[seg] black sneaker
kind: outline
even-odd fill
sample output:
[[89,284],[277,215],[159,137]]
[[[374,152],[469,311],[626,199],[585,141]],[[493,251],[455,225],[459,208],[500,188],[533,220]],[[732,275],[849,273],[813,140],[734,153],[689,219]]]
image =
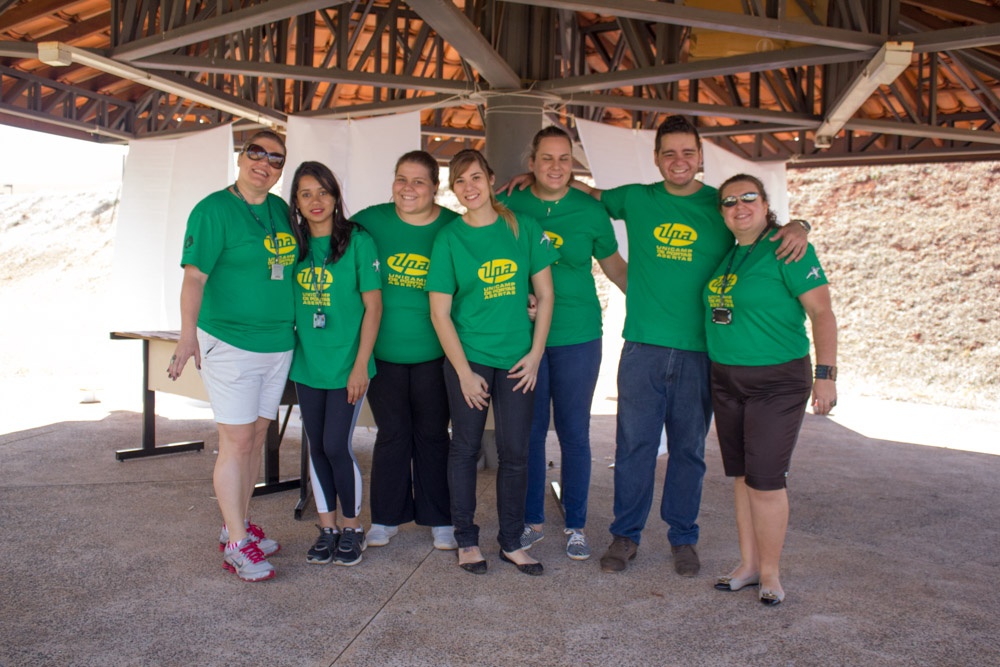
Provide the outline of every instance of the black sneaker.
[[344,528],[341,534],[334,557],[334,560],[337,565],[348,566],[353,566],[362,561],[362,552],[366,549],[367,545],[363,529]]
[[320,564],[328,564],[333,560],[340,536],[334,529],[317,526],[320,530],[320,534],[315,543],[309,550],[306,559],[307,563]]

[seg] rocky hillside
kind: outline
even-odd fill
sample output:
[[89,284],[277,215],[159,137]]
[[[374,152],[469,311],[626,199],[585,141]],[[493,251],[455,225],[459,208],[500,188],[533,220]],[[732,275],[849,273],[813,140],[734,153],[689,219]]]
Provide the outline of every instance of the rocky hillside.
[[789,170],[791,211],[815,223],[814,243],[831,281],[840,333],[840,363],[845,381],[856,391],[878,397],[992,410],[1000,407],[1000,335],[1000,204],[996,196],[1000,182],[1000,163],[970,163],[798,170]]

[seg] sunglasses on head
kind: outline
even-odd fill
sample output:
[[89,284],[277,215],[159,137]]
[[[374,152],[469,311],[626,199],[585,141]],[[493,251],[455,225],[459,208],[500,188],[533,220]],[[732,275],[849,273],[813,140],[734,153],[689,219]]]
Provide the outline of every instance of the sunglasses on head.
[[730,208],[736,206],[738,202],[742,202],[748,204],[758,200],[760,197],[760,193],[756,192],[748,192],[740,195],[732,195],[725,197],[721,200],[721,204],[723,207]]
[[286,156],[280,153],[269,153],[262,147],[256,144],[248,144],[243,151],[252,161],[259,161],[266,158],[269,164],[276,169],[281,169],[285,162]]

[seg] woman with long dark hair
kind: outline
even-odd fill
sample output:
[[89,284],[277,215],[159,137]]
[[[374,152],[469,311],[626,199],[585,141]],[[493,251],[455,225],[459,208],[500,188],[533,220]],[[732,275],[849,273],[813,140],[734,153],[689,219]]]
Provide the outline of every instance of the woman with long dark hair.
[[457,548],[452,527],[447,476],[449,412],[443,372],[444,354],[430,320],[428,294],[424,291],[433,241],[438,232],[456,218],[457,214],[434,203],[440,179],[437,161],[426,151],[412,151],[400,156],[395,167],[391,202],[369,207],[353,216],[375,239],[381,264],[383,316],[374,351],[377,372],[368,391],[369,404],[378,429],[372,455],[370,489],[371,524],[366,539],[369,546],[386,546],[402,525],[410,522],[431,527],[434,548],[445,550]]
[[[362,477],[351,444],[354,427],[375,368],[372,353],[382,312],[380,268],[374,241],[364,230],[344,217],[341,191],[332,172],[320,162],[303,162],[297,170],[292,181],[290,214],[299,249],[294,281],[296,342],[290,377],[295,382],[305,431],[309,441],[311,480],[319,514],[320,535],[307,555],[307,562],[352,566],[361,561],[366,542],[359,516],[362,496]],[[337,516],[338,499],[340,504],[340,522]]]
[[[450,186],[467,213],[440,231],[434,242],[426,288],[430,293],[430,316],[446,357],[444,370],[453,429],[448,465],[452,517],[462,570],[483,575],[488,569],[479,547],[479,528],[475,523],[477,463],[489,405],[493,401],[499,467],[497,473],[497,503],[501,560],[512,563],[524,574],[541,575],[544,568],[521,548],[527,472],[527,454],[536,379],[551,320],[554,299],[550,267],[559,257],[537,222],[528,216],[516,216],[493,195],[494,174],[479,151],[463,150],[450,163]],[[533,328],[527,312],[529,285],[537,299],[537,313]]]

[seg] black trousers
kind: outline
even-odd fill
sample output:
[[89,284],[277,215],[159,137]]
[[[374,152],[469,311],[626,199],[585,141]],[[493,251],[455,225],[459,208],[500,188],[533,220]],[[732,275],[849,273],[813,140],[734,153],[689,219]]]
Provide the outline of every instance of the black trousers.
[[371,522],[394,527],[412,521],[424,526],[451,526],[450,498],[447,477],[449,408],[441,358],[417,364],[398,364],[376,359],[377,373],[370,383],[367,396],[378,430],[373,450],[370,480]]
[[[535,392],[511,391],[518,380],[507,379],[508,370],[471,363],[472,369],[487,381],[494,414],[498,460],[496,487],[499,528],[498,540],[503,551],[511,552],[520,548],[527,487],[527,461]],[[488,411],[471,408],[465,403],[457,373],[446,359],[445,376],[451,412],[453,437],[448,464],[448,477],[451,494],[451,509],[456,541],[460,547],[478,546],[479,526],[475,524],[477,464]]]

